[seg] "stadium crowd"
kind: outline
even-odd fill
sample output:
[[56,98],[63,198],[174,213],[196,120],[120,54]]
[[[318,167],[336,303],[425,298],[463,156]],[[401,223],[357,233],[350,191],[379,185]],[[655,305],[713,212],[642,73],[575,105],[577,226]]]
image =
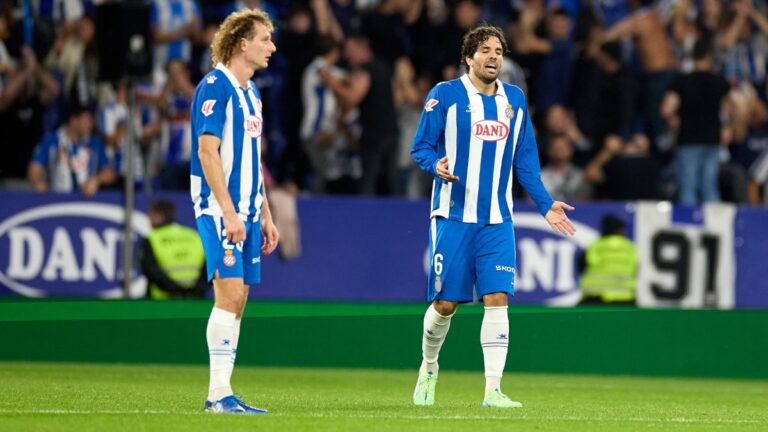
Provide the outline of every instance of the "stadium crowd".
[[[271,181],[289,192],[396,195],[423,199],[431,194],[431,177],[419,171],[408,153],[427,92],[435,83],[462,75],[458,54],[463,32],[483,21],[504,29],[510,45],[501,78],[526,90],[537,131],[543,179],[554,199],[566,201],[668,199],[689,203],[719,200],[768,206],[768,7],[765,0],[458,0],[151,0],[149,17],[153,40],[151,74],[132,87],[126,80],[100,81],[98,47],[105,30],[97,24],[98,9],[110,0],[4,0],[0,2],[0,125],[7,150],[0,162],[0,177],[6,187],[32,187],[39,191],[81,191],[89,196],[101,188],[120,188],[126,175],[144,190],[189,190],[190,106],[196,83],[211,69],[209,45],[219,22],[232,10],[245,7],[265,9],[276,24],[277,53],[254,79],[264,98],[265,167]],[[134,145],[133,172],[129,173],[124,155],[130,142]],[[135,92],[134,118],[129,119],[130,92]]]

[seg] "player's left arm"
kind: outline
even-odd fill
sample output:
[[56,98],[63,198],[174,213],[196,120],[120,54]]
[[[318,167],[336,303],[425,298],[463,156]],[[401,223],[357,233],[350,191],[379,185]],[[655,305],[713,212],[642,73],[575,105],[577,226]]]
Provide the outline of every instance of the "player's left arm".
[[263,195],[263,200],[261,212],[261,226],[263,241],[261,251],[266,255],[271,254],[277,247],[279,240],[279,232],[274,222],[271,212],[266,191],[266,186],[264,186]]
[[575,210],[572,206],[563,202],[553,200],[544,186],[540,176],[540,166],[536,141],[529,113],[526,108],[524,129],[513,162],[515,176],[531,197],[539,210],[554,231],[562,234],[571,235],[575,233],[575,226],[564,212]]

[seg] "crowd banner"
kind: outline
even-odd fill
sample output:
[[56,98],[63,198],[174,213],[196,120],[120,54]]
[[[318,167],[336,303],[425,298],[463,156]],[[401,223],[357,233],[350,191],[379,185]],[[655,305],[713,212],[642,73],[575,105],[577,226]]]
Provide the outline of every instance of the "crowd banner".
[[[514,211],[517,253],[514,303],[571,306],[579,302],[579,260],[588,245],[600,236],[601,218],[610,213],[626,221],[628,234],[636,241],[641,262],[638,277],[638,304],[645,307],[768,308],[768,267],[762,263],[768,247],[768,210],[719,204],[696,207],[679,206],[664,202],[615,203],[579,203],[570,215],[577,227],[577,234],[571,238],[555,234],[531,204],[518,199]],[[429,203],[393,198],[330,197],[308,197],[298,199],[302,253],[297,259],[282,260],[277,253],[262,259],[262,284],[251,288],[251,297],[258,299],[313,301],[414,302],[425,301],[428,252]],[[113,298],[122,296],[122,271],[123,213],[121,193],[105,191],[90,200],[74,194],[40,194],[18,191],[0,191],[0,295],[19,295],[33,297],[68,297]],[[190,198],[183,192],[150,195],[137,194],[132,241],[148,234],[150,227],[146,212],[151,199],[164,198],[176,203],[178,222],[195,227]],[[131,269],[131,296],[142,297],[146,284],[138,268]]]
[[732,308],[735,304],[735,273],[734,226],[737,210],[734,205],[723,203],[707,204],[701,207],[675,207],[666,202],[640,202],[637,208],[635,238],[642,265],[639,270],[637,299],[639,305],[651,307],[660,306],[703,307]]

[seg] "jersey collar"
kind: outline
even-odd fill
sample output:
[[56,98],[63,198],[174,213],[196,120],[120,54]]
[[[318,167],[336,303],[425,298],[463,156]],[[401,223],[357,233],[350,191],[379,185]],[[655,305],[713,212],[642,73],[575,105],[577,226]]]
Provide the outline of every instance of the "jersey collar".
[[[222,63],[218,63],[216,66],[216,69],[222,72],[228,79],[233,87],[238,88],[242,88],[239,82],[232,72]],[[252,85],[250,79],[247,83],[247,88],[244,90],[252,90]]]
[[[460,79],[466,90],[468,95],[481,94],[480,92],[474,85],[469,78],[468,74],[464,74]],[[506,95],[504,91],[502,82],[498,78],[496,81],[497,89],[496,94],[501,96],[506,97]]]

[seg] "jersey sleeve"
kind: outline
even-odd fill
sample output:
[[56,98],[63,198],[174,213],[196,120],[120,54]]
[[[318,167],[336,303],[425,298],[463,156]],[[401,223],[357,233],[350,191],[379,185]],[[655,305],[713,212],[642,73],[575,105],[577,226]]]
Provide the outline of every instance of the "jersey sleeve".
[[192,123],[196,136],[201,136],[205,134],[211,134],[221,139],[226,117],[225,113],[228,100],[227,94],[223,86],[222,79],[217,79],[210,83],[205,78],[198,88],[197,93],[194,99],[194,104],[192,110]]
[[421,169],[430,173],[434,176],[437,162],[440,157],[438,151],[438,144],[444,132],[446,121],[447,106],[449,102],[445,97],[445,92],[441,90],[442,85],[438,84],[430,92],[427,97],[414,138],[411,151],[411,156]]
[[526,106],[524,113],[525,119],[521,135],[520,142],[514,156],[513,164],[515,176],[528,193],[539,210],[540,214],[545,215],[551,207],[554,201],[549,194],[544,186],[540,176],[541,170],[538,154],[538,150],[530,115]]

